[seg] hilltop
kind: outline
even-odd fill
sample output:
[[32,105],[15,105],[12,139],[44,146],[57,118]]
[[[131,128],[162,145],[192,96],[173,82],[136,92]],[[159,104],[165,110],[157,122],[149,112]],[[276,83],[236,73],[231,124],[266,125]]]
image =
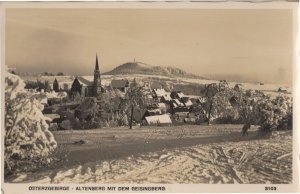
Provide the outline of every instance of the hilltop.
[[155,66],[147,64],[140,62],[128,62],[124,64],[123,64],[108,72],[104,73],[105,75],[109,75],[138,74],[155,75],[159,75],[171,77],[180,77],[191,78],[206,79],[206,78],[190,73],[178,68],[172,67]]

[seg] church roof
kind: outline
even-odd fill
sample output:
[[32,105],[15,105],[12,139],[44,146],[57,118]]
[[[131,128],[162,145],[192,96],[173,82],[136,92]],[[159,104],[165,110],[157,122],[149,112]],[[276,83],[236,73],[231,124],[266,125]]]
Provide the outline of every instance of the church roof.
[[77,79],[82,86],[92,86],[93,84],[93,82],[86,79],[82,77],[77,77]]

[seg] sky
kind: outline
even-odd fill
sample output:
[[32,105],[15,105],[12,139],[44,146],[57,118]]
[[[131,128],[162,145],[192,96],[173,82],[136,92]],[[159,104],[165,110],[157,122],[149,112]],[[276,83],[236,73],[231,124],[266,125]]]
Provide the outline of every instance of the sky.
[[5,41],[6,63],[9,67],[14,67],[20,72],[63,72],[74,75],[92,75],[94,70],[96,53],[98,53],[101,71],[105,72],[111,70],[121,64],[135,60],[154,65],[178,67],[188,72],[200,75],[233,75],[253,77],[258,80],[277,83],[292,83],[293,51],[293,14],[291,10],[275,9],[115,9],[45,9],[41,8],[31,9],[6,9]]

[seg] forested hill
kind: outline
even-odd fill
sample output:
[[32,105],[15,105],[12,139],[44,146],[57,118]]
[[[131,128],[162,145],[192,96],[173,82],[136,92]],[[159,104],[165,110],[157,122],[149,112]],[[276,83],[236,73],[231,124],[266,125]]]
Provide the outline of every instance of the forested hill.
[[150,65],[140,62],[128,62],[124,64],[123,64],[108,72],[104,73],[106,75],[110,75],[129,74],[138,74],[155,75],[159,75],[171,77],[180,77],[191,78],[206,79],[203,77],[190,73],[178,68],[172,67],[154,66]]

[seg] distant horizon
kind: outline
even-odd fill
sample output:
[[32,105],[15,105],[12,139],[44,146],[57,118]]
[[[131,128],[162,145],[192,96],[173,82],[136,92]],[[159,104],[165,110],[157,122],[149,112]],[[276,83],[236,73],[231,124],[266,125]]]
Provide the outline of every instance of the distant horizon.
[[[211,80],[215,80],[216,81],[225,79],[226,80],[229,82],[233,82],[250,83],[261,83],[274,84],[278,84],[292,86],[292,83],[285,83],[271,82],[264,80],[259,79],[255,79],[255,77],[247,76],[248,75],[234,74],[205,74],[201,75],[197,74],[193,74],[195,75],[203,77],[203,79]],[[89,74],[68,74],[70,73],[60,71],[60,72],[56,72],[52,71],[51,73],[50,71],[46,73],[50,73],[54,75],[48,75],[50,76],[57,77],[61,77],[56,73],[61,73],[61,72],[65,75],[63,76],[93,76],[93,72],[92,72]],[[39,75],[44,76],[45,71],[43,72],[20,72],[16,69],[14,71],[22,76],[34,76]],[[101,68],[100,70],[102,77],[105,72],[105,77],[107,75],[112,75],[110,74],[106,74],[107,73],[111,71],[111,70],[104,72],[101,72]]]
[[156,66],[165,66],[176,67],[199,76],[210,75],[228,76],[233,75],[237,77],[272,83],[285,83],[292,84],[293,79],[293,57],[294,53],[293,36],[293,12],[289,10],[267,9],[163,9],[49,9],[33,9],[11,8],[6,10],[5,46],[6,56],[6,64],[11,67],[16,67],[18,72],[64,72],[71,75],[93,75],[96,53],[98,53],[101,72],[105,73],[126,62],[139,61]]

